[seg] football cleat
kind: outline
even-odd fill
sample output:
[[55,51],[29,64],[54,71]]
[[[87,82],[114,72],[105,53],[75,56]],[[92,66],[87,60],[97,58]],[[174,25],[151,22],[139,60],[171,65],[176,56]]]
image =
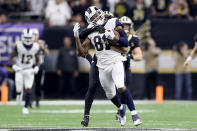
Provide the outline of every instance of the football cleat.
[[133,115],[132,114],[132,119],[135,126],[137,126],[141,124],[142,124],[142,122],[137,114]]
[[119,121],[122,127],[123,126],[126,124],[126,105],[123,104],[123,106],[122,110],[119,110],[119,114],[120,112],[119,117]]
[[83,121],[81,121],[81,125],[84,127],[88,127],[89,121],[89,116],[87,115],[85,115],[83,119]]
[[28,108],[25,108],[25,106],[22,110],[23,114],[29,114]]

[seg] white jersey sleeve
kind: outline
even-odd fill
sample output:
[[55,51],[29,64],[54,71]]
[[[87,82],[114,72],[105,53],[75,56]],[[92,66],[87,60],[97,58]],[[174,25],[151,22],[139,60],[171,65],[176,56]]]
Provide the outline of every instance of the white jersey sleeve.
[[118,18],[112,18],[108,20],[104,27],[105,27],[105,29],[109,30],[113,30],[118,26],[122,26],[122,25]]

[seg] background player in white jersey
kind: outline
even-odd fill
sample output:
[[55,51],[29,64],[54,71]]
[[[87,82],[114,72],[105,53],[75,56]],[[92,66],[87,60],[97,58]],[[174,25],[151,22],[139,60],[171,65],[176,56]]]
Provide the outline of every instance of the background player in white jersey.
[[[127,59],[122,56],[120,50],[117,48],[122,48],[121,46],[125,46],[126,47],[129,45],[126,34],[122,28],[122,25],[117,18],[113,18],[107,21],[105,24],[104,23],[104,18],[102,10],[101,10],[94,6],[90,6],[85,13],[85,16],[88,23],[92,25],[103,25],[104,24],[105,31],[105,33],[94,32],[89,35],[85,40],[82,46],[79,37],[79,31],[80,25],[77,23],[73,29],[75,38],[76,38],[76,45],[78,50],[81,55],[85,55],[87,53],[91,43],[94,45],[96,51],[97,59],[98,57],[97,65],[99,69],[99,79],[108,99],[112,101],[114,105],[120,109],[120,115],[123,110],[124,110],[119,98],[116,93],[116,86],[119,93],[120,93],[127,104],[128,107],[131,112],[132,118],[134,122],[134,125],[138,125],[142,123],[141,122],[138,116],[134,106],[133,100],[130,93],[126,88],[124,84],[124,71],[123,62]],[[125,121],[122,115],[121,114],[121,125],[125,125]],[[116,32],[115,35],[113,30],[118,30],[120,35],[123,35],[123,37],[119,37],[119,36]],[[115,45],[116,43],[117,44],[122,45],[120,46]],[[113,43],[108,41],[113,41],[114,45]]]
[[33,92],[35,95],[33,101],[34,99],[36,103],[35,105],[38,109],[40,106],[39,102],[41,98],[43,87],[45,75],[45,71],[44,60],[45,56],[48,56],[50,52],[46,43],[44,40],[40,40],[39,30],[35,28],[31,28],[30,30],[32,31],[35,38],[34,42],[38,44],[40,48],[40,65],[38,73],[35,76],[35,90],[33,90]]
[[[20,95],[23,90],[23,85],[25,89],[25,103],[24,107],[22,111],[25,114],[29,114],[28,107],[28,106],[30,102],[30,91],[32,87],[34,79],[34,75],[39,72],[39,45],[35,43],[34,44],[34,39],[35,39],[32,31],[28,29],[24,29],[22,32],[22,37],[21,35],[22,41],[20,41],[16,42],[16,46],[15,50],[11,53],[10,60],[11,65],[12,63],[12,67],[15,72],[15,81],[16,87],[17,97],[20,96]],[[14,64],[14,60],[12,59],[16,56],[17,57],[16,60],[16,64]]]

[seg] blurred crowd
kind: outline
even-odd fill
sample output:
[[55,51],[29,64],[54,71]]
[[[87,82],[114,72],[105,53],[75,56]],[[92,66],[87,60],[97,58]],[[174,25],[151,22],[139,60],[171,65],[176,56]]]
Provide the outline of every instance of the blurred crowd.
[[89,6],[94,5],[100,8],[105,11],[109,11],[113,13],[116,17],[129,16],[133,20],[135,24],[140,24],[144,22],[148,19],[155,18],[163,18],[167,19],[170,18],[187,19],[191,20],[193,19],[197,19],[197,0],[0,0],[0,23],[5,23],[13,20],[17,18],[24,18],[25,21],[27,16],[31,18],[27,20],[37,20],[44,21],[50,26],[61,26],[69,24],[73,25],[78,21],[83,27],[86,23],[84,17],[84,12]]
[[[188,65],[188,67],[184,67],[184,62],[189,55],[189,52],[188,43],[184,42],[185,41],[181,41],[177,43],[173,45],[173,47],[171,56],[175,62],[174,71],[175,69],[175,91],[174,98],[177,100],[183,99],[183,93],[185,88],[185,99],[191,100],[193,91],[192,88],[192,82],[191,69]],[[160,83],[158,72],[159,66],[159,57],[161,54],[161,50],[157,45],[157,44],[153,38],[149,38],[147,41],[146,46],[143,48],[142,46],[143,52],[143,54],[145,62],[145,79],[144,83],[145,83],[143,98],[147,99],[151,99],[155,98],[155,87],[156,87],[161,84]]]

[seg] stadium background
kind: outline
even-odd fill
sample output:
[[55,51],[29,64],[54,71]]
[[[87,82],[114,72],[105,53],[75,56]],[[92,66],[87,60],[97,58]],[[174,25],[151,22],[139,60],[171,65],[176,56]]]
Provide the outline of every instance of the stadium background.
[[[39,0],[37,4],[39,8],[29,8],[35,3],[30,0],[18,0],[14,1],[10,0],[1,0],[0,4],[1,4],[0,10],[1,15],[0,34],[0,41],[1,63],[9,71],[9,75],[12,80],[14,78],[14,74],[10,67],[8,60],[9,55],[13,47],[15,39],[20,38],[20,33],[23,28],[31,27],[35,27],[39,28],[41,38],[45,40],[51,52],[49,57],[48,55],[45,60],[46,70],[46,74],[43,91],[44,91],[44,98],[48,98],[52,99],[57,98],[58,82],[58,77],[56,71],[56,63],[58,51],[63,45],[63,40],[66,35],[72,38],[72,45],[75,49],[75,45],[72,31],[74,23],[79,22],[83,25],[87,24],[83,19],[83,13],[86,8],[91,5],[95,5],[99,6],[104,10],[115,10],[117,17],[119,14],[115,7],[117,7],[119,0],[91,0],[93,1],[85,0],[69,0],[71,1],[57,0],[61,4],[65,4],[69,10],[62,10],[64,11],[69,11],[64,14],[70,14],[63,25],[50,25],[48,20],[45,16],[45,9],[49,3],[54,0],[49,0],[45,1]],[[138,32],[142,40],[147,35],[151,35],[155,40],[158,47],[162,49],[162,53],[159,58],[159,85],[164,86],[164,99],[174,99],[175,89],[175,80],[174,67],[175,63],[171,56],[173,45],[181,41],[186,41],[191,49],[194,44],[193,38],[196,32],[197,26],[197,21],[195,12],[197,8],[197,2],[194,0],[182,0],[187,2],[190,12],[187,16],[172,17],[167,15],[164,17],[151,16],[151,9],[153,5],[150,4],[152,0],[145,0],[144,7],[144,12],[146,15],[142,21],[134,21],[134,26],[137,31],[142,25],[141,31]],[[136,63],[132,62],[131,67],[133,74],[130,79],[132,84],[128,87],[131,91],[135,99],[143,99],[144,83],[144,61]],[[78,56],[79,68],[79,75],[77,78],[76,93],[75,97],[69,96],[68,99],[83,99],[88,87],[88,78],[89,62]],[[194,59],[192,63],[193,99],[197,99],[197,84],[195,81],[197,77],[197,59]],[[136,0],[122,0],[122,6],[126,4],[125,8],[128,15],[132,18],[131,11],[136,5]],[[104,91],[100,88],[96,98],[105,99]],[[166,0],[169,4],[165,6],[170,6],[170,0]],[[123,10],[124,6],[119,10],[119,11]],[[82,16],[75,17],[79,14]],[[93,54],[93,50],[89,51]],[[66,90],[70,90],[68,86]],[[144,0],[137,0],[142,1]]]

